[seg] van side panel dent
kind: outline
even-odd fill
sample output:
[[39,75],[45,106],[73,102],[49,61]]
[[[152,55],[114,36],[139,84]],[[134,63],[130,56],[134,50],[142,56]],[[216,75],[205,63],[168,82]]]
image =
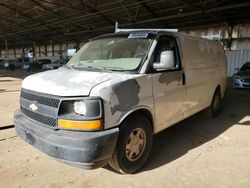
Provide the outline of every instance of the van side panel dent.
[[111,128],[119,125],[122,119],[131,111],[131,112],[139,106],[145,106],[148,108],[153,109],[153,103],[152,90],[151,77],[147,75],[124,75],[122,77],[108,81],[99,85],[95,87],[91,90],[90,96],[100,96],[103,100],[104,104],[105,122],[105,128]]
[[134,79],[130,79],[132,80],[128,80],[119,84],[117,84],[111,87],[107,87],[102,90],[101,92],[103,99],[104,99],[110,103],[111,111],[112,115],[113,114],[117,111],[123,112],[131,108],[139,103],[139,97],[140,87],[136,80]]

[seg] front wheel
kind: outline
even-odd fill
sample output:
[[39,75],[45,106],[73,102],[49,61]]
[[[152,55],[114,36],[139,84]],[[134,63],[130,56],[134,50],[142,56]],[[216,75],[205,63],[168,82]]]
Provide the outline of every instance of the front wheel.
[[120,132],[117,143],[116,148],[108,164],[115,170],[124,174],[131,174],[139,170],[145,163],[148,158],[152,145],[152,137],[153,137],[152,133],[151,124],[148,119],[143,116],[139,115],[135,115],[126,120],[121,126]]
[[208,117],[217,117],[220,111],[221,107],[221,95],[219,89],[217,89],[214,94],[212,101],[210,105],[206,110],[205,108],[205,115]]

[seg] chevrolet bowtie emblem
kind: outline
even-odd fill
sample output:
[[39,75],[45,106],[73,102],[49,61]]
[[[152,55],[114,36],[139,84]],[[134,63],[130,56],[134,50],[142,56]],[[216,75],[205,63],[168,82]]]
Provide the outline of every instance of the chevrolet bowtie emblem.
[[29,105],[29,108],[34,112],[36,112],[38,109],[38,107],[34,101],[33,103]]

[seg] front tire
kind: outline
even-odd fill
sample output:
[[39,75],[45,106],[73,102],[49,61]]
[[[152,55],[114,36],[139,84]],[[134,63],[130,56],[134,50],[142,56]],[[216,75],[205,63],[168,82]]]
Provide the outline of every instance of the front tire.
[[212,101],[210,105],[206,110],[205,108],[205,116],[210,117],[217,117],[221,109],[221,97],[220,90],[218,89],[216,89],[215,93],[214,93]]
[[153,134],[152,133],[151,124],[148,119],[141,115],[134,115],[128,119],[121,125],[120,132],[117,143],[116,148],[108,164],[115,170],[121,173],[126,174],[130,174],[134,173],[140,169],[145,163],[151,151]]

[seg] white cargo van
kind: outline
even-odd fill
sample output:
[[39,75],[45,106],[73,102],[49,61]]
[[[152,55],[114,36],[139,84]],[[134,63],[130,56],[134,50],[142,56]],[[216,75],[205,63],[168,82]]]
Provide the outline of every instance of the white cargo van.
[[103,166],[109,163],[114,169],[123,173],[134,173],[144,165],[151,150],[153,135],[190,116],[205,109],[208,115],[217,116],[220,109],[221,100],[224,96],[226,85],[226,61],[223,48],[220,43],[193,37],[178,33],[151,30],[140,30],[114,33],[97,37],[84,45],[65,66],[60,69],[36,74],[28,77],[23,81],[20,102],[20,109],[15,112],[15,126],[17,134],[23,139],[41,151],[65,163],[84,168],[91,169]]

